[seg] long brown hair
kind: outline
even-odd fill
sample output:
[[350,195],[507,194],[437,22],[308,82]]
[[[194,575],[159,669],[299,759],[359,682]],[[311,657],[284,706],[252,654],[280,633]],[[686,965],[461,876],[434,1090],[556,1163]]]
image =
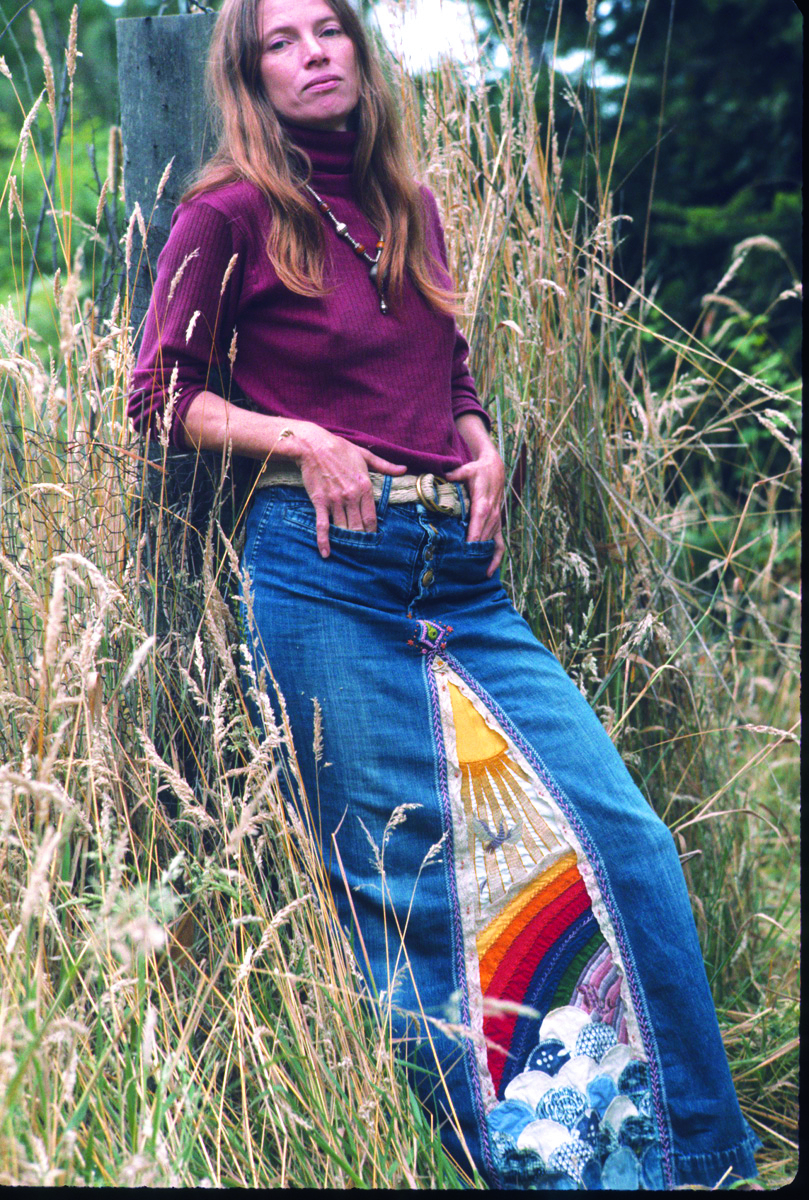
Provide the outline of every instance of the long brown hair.
[[[323,219],[302,189],[312,168],[307,156],[292,144],[265,92],[261,74],[262,48],[258,24],[259,0],[225,0],[214,29],[208,66],[208,85],[222,118],[218,149],[182,198],[186,199],[241,178],[254,182],[268,199],[273,217],[267,245],[267,253],[282,283],[302,295],[319,295],[325,292],[323,270],[325,243]],[[441,311],[452,311],[454,296],[436,280],[436,265],[426,246],[423,203],[404,143],[396,107],[364,27],[347,0],[326,0],[354,45],[360,77],[358,135],[353,164],[353,181],[364,212],[384,239],[379,272],[394,300],[400,291],[406,271],[429,305]]]

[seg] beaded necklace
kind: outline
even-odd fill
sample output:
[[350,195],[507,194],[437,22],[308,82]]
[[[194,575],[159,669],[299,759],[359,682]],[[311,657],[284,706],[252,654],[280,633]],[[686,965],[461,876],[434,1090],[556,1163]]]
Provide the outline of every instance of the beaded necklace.
[[356,241],[350,233],[345,223],[338,220],[332,211],[330,205],[318,195],[308,183],[303,185],[314,199],[320,210],[331,222],[338,236],[348,242],[358,257],[362,257],[369,265],[369,276],[373,285],[378,293],[381,314],[386,315],[389,309],[383,293],[384,284],[380,285],[378,277],[378,264],[384,244],[384,239],[380,237],[376,244],[376,254],[372,257],[366,250],[364,244]]

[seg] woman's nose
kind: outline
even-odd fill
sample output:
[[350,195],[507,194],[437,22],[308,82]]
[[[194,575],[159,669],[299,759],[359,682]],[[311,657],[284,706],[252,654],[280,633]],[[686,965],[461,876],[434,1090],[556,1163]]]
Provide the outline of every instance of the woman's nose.
[[328,59],[328,54],[325,45],[313,34],[306,36],[302,43],[303,47],[304,61],[307,63],[315,61],[322,61]]

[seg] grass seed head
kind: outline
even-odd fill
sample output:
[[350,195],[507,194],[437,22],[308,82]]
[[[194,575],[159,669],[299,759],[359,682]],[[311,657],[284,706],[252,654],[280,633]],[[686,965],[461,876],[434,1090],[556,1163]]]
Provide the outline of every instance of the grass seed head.
[[43,64],[48,107],[52,116],[55,120],[56,112],[56,94],[52,62],[48,51],[40,18],[35,9],[29,9],[29,15],[34,35],[35,45]]

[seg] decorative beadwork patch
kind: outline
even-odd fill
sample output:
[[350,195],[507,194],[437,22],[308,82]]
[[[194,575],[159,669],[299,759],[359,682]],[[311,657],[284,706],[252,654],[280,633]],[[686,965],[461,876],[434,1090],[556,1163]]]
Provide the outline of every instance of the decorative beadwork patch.
[[579,841],[547,787],[472,688],[441,657],[448,631],[434,627],[420,631],[419,642],[428,654],[441,713],[453,829],[454,861],[463,932],[470,1024],[479,1037],[476,1057],[495,1161],[504,1183],[522,1187],[655,1188],[664,1186],[644,1052],[612,923]]
[[415,638],[408,639],[408,645],[414,646],[418,645],[421,649],[421,653],[432,657],[438,652],[446,649],[447,637],[452,631],[452,626],[445,626],[438,622],[417,619],[416,624]]

